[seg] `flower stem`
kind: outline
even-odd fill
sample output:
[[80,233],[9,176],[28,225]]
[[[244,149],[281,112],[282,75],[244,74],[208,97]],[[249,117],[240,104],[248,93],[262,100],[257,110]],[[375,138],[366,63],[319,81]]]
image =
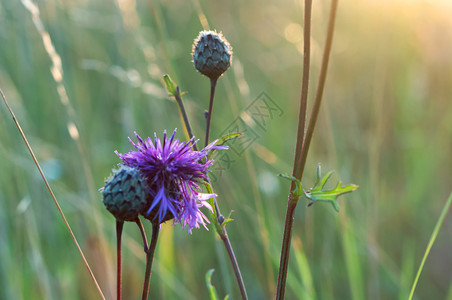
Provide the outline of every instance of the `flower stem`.
[[303,173],[305,164],[313,134],[316,123],[319,113],[323,95],[325,84],[331,50],[333,37],[334,33],[335,21],[338,3],[338,0],[332,0],[331,4],[327,34],[322,60],[321,68],[315,97],[314,101],[314,105],[310,115],[310,118],[306,133],[300,160],[300,165],[298,168],[298,172],[295,177],[301,179],[301,174]]
[[[190,138],[194,137],[193,136],[193,133],[188,118],[182,99],[179,86],[176,87],[176,92],[174,95],[184,122],[187,132]],[[196,143],[193,147],[195,151],[199,151],[197,149]]]
[[117,300],[121,300],[122,277],[122,260],[121,241],[122,233],[123,229],[124,221],[118,220],[116,220],[116,227],[117,247]]
[[145,278],[143,287],[142,300],[147,300],[148,298],[149,288],[150,284],[151,272],[154,254],[156,248],[158,236],[159,234],[159,225],[153,224],[152,232],[152,236],[151,240],[150,245],[146,254],[146,265]]
[[[214,199],[215,209],[213,214],[210,214],[210,219],[213,224],[215,229],[217,233],[221,238],[224,244],[226,249],[233,268],[236,279],[241,293],[242,299],[248,299],[245,287],[239,266],[236,259],[232,246],[230,242],[224,222],[224,217],[220,214],[219,208],[217,204],[216,199]],[[211,182],[206,182],[206,186],[208,193],[213,194],[214,192],[210,183]]]
[[229,239],[225,228],[223,226],[223,233],[220,235],[223,242],[227,251],[233,267],[235,276],[237,280],[242,298],[243,299],[248,299],[244,283],[241,274],[235,255],[231,244]]
[[[214,202],[214,208],[217,218],[211,222],[215,222],[215,226],[217,233],[221,238],[225,246],[234,271],[235,276],[241,292],[242,299],[248,299],[247,296],[246,291],[241,273],[231,244],[225,227],[222,224],[224,218],[221,214],[218,204],[215,197]],[[190,138],[192,138],[193,134],[191,128],[186,112],[184,108],[183,101],[181,96],[179,87],[177,85],[176,89],[176,93],[174,95],[178,104],[181,113],[183,117],[184,123]],[[208,145],[210,126],[210,122],[212,113],[216,84],[217,80],[211,80],[211,89],[209,109],[207,116],[206,143]],[[208,179],[210,189],[208,193],[214,193],[212,189],[211,190],[210,180]],[[198,151],[196,144],[193,147],[195,151]]]
[[[312,0],[305,0],[305,26],[304,37],[305,53],[303,71],[302,95],[301,98],[296,150],[293,171],[293,176],[301,181],[309,148],[319,111],[324,89],[329,59],[332,43],[338,0],[332,0],[331,5],[327,34],[323,55],[321,69],[313,108],[310,115],[310,119],[306,134],[303,132],[305,120],[306,106],[309,66],[309,51],[305,52],[309,48],[310,36],[311,8],[312,4]],[[290,250],[290,246],[292,233],[294,214],[299,198],[292,195],[295,188],[294,182],[290,188],[289,197],[286,215],[282,246],[276,298],[278,300],[284,299]]]
[[148,246],[147,239],[145,231],[141,221],[139,218],[137,218],[136,223],[138,226],[139,227],[143,242],[144,248],[144,252],[147,253],[148,253]]
[[206,125],[205,146],[207,146],[209,143],[209,138],[211,123],[211,119],[213,107],[215,92],[217,81],[217,79],[212,79],[210,80],[211,86],[210,93],[209,108],[206,116],[207,120]]
[[[236,279],[241,293],[242,299],[248,299],[245,287],[241,273],[235,256],[234,251],[230,242],[226,229],[222,223],[224,218],[221,214],[216,198],[214,198],[214,208],[216,213],[217,219],[212,221],[217,222],[217,228],[221,228],[221,230],[217,230],[217,232],[220,236],[224,244],[226,249],[233,268]],[[211,84],[210,95],[209,108],[206,117],[207,118],[206,127],[205,146],[209,145],[209,136],[211,124],[211,120],[216,87],[217,79],[210,79]],[[210,185],[210,179],[209,182]]]
[[[306,115],[309,80],[310,58],[311,21],[312,0],[305,0],[304,15],[304,45],[303,64],[302,87],[300,101],[300,106],[298,124],[297,138],[294,161],[293,172],[293,177],[297,174],[300,166],[299,161],[303,144]],[[294,183],[292,181],[289,194],[289,198],[286,215],[281,254],[278,278],[276,299],[283,299],[284,297],[288,266],[293,222],[293,217],[296,206],[298,202],[298,198],[293,198],[293,191],[295,187]]]
[[292,230],[294,218],[294,214],[297,203],[299,198],[294,198],[292,192],[290,192],[286,215],[281,254],[279,270],[277,287],[276,298],[278,300],[284,299],[287,274],[289,259]]
[[293,173],[294,178],[299,173],[300,161],[301,153],[303,145],[306,119],[307,103],[309,85],[310,65],[310,52],[311,44],[310,46],[311,34],[311,22],[312,0],[305,0],[304,19],[304,44],[303,65],[302,84],[300,100],[299,117],[298,122],[297,139],[296,143]]

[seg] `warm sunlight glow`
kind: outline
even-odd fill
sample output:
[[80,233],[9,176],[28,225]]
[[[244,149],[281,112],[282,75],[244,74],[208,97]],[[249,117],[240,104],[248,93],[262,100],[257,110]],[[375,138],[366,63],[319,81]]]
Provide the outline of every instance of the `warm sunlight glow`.
[[291,24],[287,25],[284,31],[285,38],[290,42],[295,44],[301,42],[302,40],[303,33],[303,29],[302,26],[296,23],[289,23]]

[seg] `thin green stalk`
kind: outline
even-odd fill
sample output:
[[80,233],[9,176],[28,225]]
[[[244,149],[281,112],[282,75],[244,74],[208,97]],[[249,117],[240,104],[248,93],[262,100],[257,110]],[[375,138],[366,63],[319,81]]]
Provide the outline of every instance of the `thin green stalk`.
[[124,221],[116,220],[116,227],[117,247],[117,300],[121,300],[122,277],[122,258],[121,243]]
[[12,117],[13,121],[18,129],[23,140],[43,180],[53,200],[56,207],[61,216],[66,227],[70,234],[73,241],[76,246],[79,253],[95,285],[98,292],[102,299],[106,299],[90,267],[80,246],[66,218],[57,200],[53,191],[48,182],[36,157],[16,117],[9,105],[3,92],[0,87],[0,93],[3,99],[4,103]]
[[[224,218],[221,214],[216,198],[214,198],[214,207],[215,213],[217,217],[216,220],[212,220],[212,222],[215,222],[215,226],[217,233],[221,238],[224,244],[226,249],[233,268],[236,279],[243,299],[248,299],[245,287],[238,263],[237,262],[236,258],[225,227],[222,224]],[[188,117],[184,108],[183,101],[181,96],[179,87],[177,86],[174,94],[184,121],[185,126],[191,138],[193,137]],[[208,131],[210,127],[210,117],[212,113],[215,90],[217,80],[211,80],[211,89],[209,109],[207,116],[206,145],[208,144],[209,136]],[[209,178],[207,176],[209,182],[208,186],[210,187],[209,193],[214,193],[211,187]],[[195,143],[194,148],[196,151],[198,150]]]
[[[194,135],[193,134],[190,123],[189,122],[188,116],[185,109],[182,99],[179,86],[176,87],[176,92],[174,95],[177,103],[184,122],[187,132],[190,138],[193,138]],[[196,152],[198,150],[196,144],[193,147]]]
[[210,93],[209,108],[206,117],[207,120],[206,125],[205,145],[206,147],[209,143],[209,138],[211,123],[211,119],[213,108],[214,99],[217,80],[218,79],[210,79],[211,86]]
[[[314,101],[314,105],[310,115],[310,119],[306,134],[304,136],[304,141],[301,148],[301,154],[299,148],[296,148],[295,158],[293,172],[294,177],[301,181],[311,140],[318,116],[324,89],[333,37],[335,20],[337,10],[338,0],[332,0],[331,5],[327,34],[318,84]],[[278,276],[278,282],[276,299],[280,300],[284,298],[286,282],[292,232],[294,214],[299,198],[294,196],[293,192],[295,188],[294,183],[292,183],[290,189],[283,236],[283,243],[281,253],[280,268]],[[307,25],[306,22],[310,24],[311,0],[305,0],[305,33],[304,31],[305,46],[310,39],[310,25]],[[303,132],[298,131],[297,136],[297,140],[302,140]],[[308,80],[308,77],[303,76],[303,82]],[[305,58],[304,63],[309,64],[309,60]],[[300,115],[299,122],[305,122]],[[298,129],[303,128],[299,123]],[[300,104],[301,108],[305,103]],[[303,92],[301,100],[303,102]],[[299,147],[299,141],[296,145]]]
[[430,240],[428,244],[420,265],[413,283],[410,294],[408,300],[412,300],[414,293],[416,287],[419,279],[427,258],[434,243],[445,218],[450,208],[452,201],[452,194],[451,192],[442,210],[440,217],[439,217],[431,236]]
[[150,245],[146,254],[146,265],[145,278],[143,287],[142,300],[147,300],[148,298],[150,282],[151,274],[153,259],[157,243],[157,241],[159,233],[159,224],[153,224],[152,233],[152,235]]

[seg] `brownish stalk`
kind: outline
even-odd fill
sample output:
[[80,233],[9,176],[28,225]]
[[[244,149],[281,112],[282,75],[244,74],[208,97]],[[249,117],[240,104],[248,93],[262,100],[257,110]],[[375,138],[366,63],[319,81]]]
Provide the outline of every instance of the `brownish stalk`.
[[304,30],[304,46],[303,63],[302,84],[300,100],[299,117],[298,122],[297,139],[296,143],[294,163],[293,172],[293,176],[296,177],[299,171],[299,160],[303,144],[304,135],[306,119],[307,104],[309,84],[310,66],[310,50],[311,28],[311,22],[312,0],[305,0]]
[[7,108],[12,117],[13,121],[18,129],[23,140],[43,180],[50,194],[52,199],[60,214],[66,227],[70,234],[73,241],[76,246],[81,257],[95,285],[98,292],[102,299],[106,299],[105,298],[99,285],[89,265],[79,244],[65,216],[46,178],[36,157],[15,115],[9,105],[3,92],[0,87],[0,93]]
[[[293,172],[293,176],[300,180],[302,177],[296,177],[299,172],[300,164],[298,163],[301,156],[304,135],[307,105],[307,101],[309,82],[310,60],[311,19],[312,1],[310,0],[305,0],[304,17],[304,51],[303,64],[302,87],[300,101],[300,106],[298,123],[297,138],[294,161]],[[276,299],[283,299],[284,297],[290,250],[290,246],[293,223],[293,217],[297,203],[299,198],[293,196],[293,191],[295,187],[294,183],[292,183],[290,188],[289,197],[286,215],[279,269],[277,288]]]
[[227,251],[232,264],[235,276],[237,280],[242,298],[243,300],[248,299],[245,287],[237,261],[231,244],[229,239],[225,228],[223,226],[223,232],[220,236],[224,244]]
[[206,129],[205,141],[205,145],[206,147],[209,143],[209,138],[211,123],[211,119],[213,108],[214,99],[216,86],[217,82],[217,79],[210,79],[211,87],[210,93],[209,108],[206,116],[207,120]]
[[117,300],[121,300],[122,277],[122,258],[121,243],[124,221],[116,220],[116,226],[117,246]]
[[144,228],[140,219],[139,218],[136,220],[136,224],[138,225],[142,238],[144,247],[144,252],[147,253],[148,253],[148,246],[146,234]]
[[[300,111],[298,127],[296,148],[293,171],[293,175],[296,179],[301,181],[309,148],[319,111],[324,89],[327,71],[333,36],[338,0],[332,0],[331,5],[327,34],[318,84],[314,101],[314,105],[310,115],[310,119],[306,134],[302,131],[304,128],[309,77],[309,67],[311,10],[312,4],[312,0],[305,0],[305,6],[304,53],[303,72],[302,93],[300,101]],[[281,255],[276,298],[278,300],[284,299],[291,242],[294,214],[299,198],[294,196],[293,192],[296,186],[292,182],[290,189],[287,208]]]
[[337,12],[338,0],[332,0],[331,4],[329,20],[327,32],[327,36],[324,48],[320,73],[315,97],[314,101],[314,105],[310,115],[310,118],[306,133],[299,164],[300,164],[296,177],[301,179],[305,166],[308,153],[314,130],[319,113],[323,95],[328,67],[332,44],[334,32],[336,13]]
[[160,225],[158,224],[153,224],[151,241],[148,250],[146,254],[146,265],[145,278],[143,287],[142,300],[147,300],[148,298],[152,267],[153,259],[157,243],[157,241],[159,233],[159,229]]

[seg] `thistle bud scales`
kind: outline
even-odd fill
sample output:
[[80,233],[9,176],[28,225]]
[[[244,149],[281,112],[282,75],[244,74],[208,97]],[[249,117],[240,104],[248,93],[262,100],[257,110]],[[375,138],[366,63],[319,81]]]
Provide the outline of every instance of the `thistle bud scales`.
[[111,178],[108,179],[102,192],[103,194],[103,202],[109,212],[113,214],[116,219],[124,221],[135,221],[141,212],[146,209],[146,183],[139,170],[125,166],[122,166],[119,170],[115,170]]
[[217,79],[231,66],[232,50],[230,45],[223,35],[214,31],[202,31],[194,41],[192,54],[194,66],[199,72],[213,80]]

